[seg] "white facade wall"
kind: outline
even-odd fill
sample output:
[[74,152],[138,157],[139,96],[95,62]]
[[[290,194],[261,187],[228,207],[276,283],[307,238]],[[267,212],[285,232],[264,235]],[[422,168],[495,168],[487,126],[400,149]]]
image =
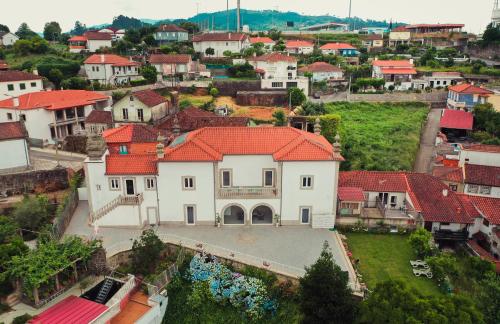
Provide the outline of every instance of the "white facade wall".
[[255,61],[250,60],[249,63],[256,69],[261,69],[265,71],[263,78],[266,79],[295,79],[297,76],[297,62],[289,62],[283,61],[277,62]]
[[88,40],[87,43],[87,48],[89,52],[95,52],[99,49],[104,47],[108,47],[110,48],[112,47],[112,43],[111,40]]
[[[487,197],[494,198],[500,198],[500,187],[495,187],[483,185],[476,185],[479,186],[479,187],[476,193],[470,192],[469,186],[471,185],[466,183],[464,187],[464,193],[468,195],[477,196]],[[490,194],[481,194],[481,187],[487,187],[491,188],[490,190]]]
[[459,165],[462,166],[466,163],[479,165],[490,166],[500,167],[500,153],[483,152],[479,151],[475,151],[461,150],[459,156]]
[[[389,209],[399,209],[405,206],[404,203],[405,198],[406,200],[406,193],[404,192],[387,192],[388,196],[386,207]],[[372,208],[376,207],[376,200],[379,196],[380,192],[367,192],[368,196],[368,208]],[[391,200],[393,196],[394,198],[396,203],[394,208],[391,204]]]
[[313,72],[312,74],[312,78],[313,82],[328,81],[326,80],[335,79],[342,79],[343,77],[343,72],[339,71],[340,72]]
[[288,83],[296,83],[296,87],[303,90],[305,95],[308,96],[309,94],[309,82],[308,78],[304,77],[299,77],[295,79],[282,78],[270,79],[261,79],[261,88],[264,89],[285,90],[288,89]]
[[210,41],[194,42],[193,45],[195,52],[199,52],[205,55],[205,51],[209,48],[213,48],[215,52],[213,57],[224,57],[223,53],[226,51],[230,51],[234,53],[239,53],[250,46],[250,42],[247,40],[243,41]]
[[[24,123],[27,131],[30,138],[41,139],[50,142],[52,141],[49,124],[54,123],[54,118],[53,111],[48,111],[44,109],[17,110],[15,109],[6,109],[2,108],[0,111],[0,122],[13,121],[20,121],[20,115],[24,114],[26,119]],[[13,120],[8,120],[8,114],[11,114],[13,116]]]
[[7,33],[0,38],[0,45],[7,46],[12,46],[18,39],[19,41],[19,37],[12,33]]
[[128,83],[129,79],[131,80],[135,80],[140,78],[139,70],[139,66],[131,66],[129,71],[127,66],[122,67],[118,70],[118,66],[114,73],[112,64],[84,64],[84,68],[88,79],[92,81],[98,81],[102,84],[115,84]]
[[432,232],[434,232],[440,230],[447,230],[455,232],[458,232],[462,230],[467,227],[467,224],[452,223],[446,224],[446,225],[439,222],[433,222],[432,225]]
[[[14,96],[14,97],[29,93],[43,91],[43,83],[42,78],[38,80],[24,80],[20,81],[0,82],[0,100],[7,99]],[[9,90],[9,86],[14,88],[13,90]],[[21,88],[24,87],[24,89]]]
[[314,47],[312,46],[304,46],[306,47],[292,48],[286,48],[285,51],[290,54],[301,54],[305,55],[312,54],[314,50]]
[[5,152],[0,160],[0,170],[5,169],[28,167],[30,164],[28,145],[25,139],[15,139],[9,140],[0,141],[0,152]]

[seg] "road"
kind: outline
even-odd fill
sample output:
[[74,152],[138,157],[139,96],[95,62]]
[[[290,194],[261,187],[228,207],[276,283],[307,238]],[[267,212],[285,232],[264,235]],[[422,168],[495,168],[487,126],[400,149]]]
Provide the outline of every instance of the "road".
[[420,148],[415,161],[414,170],[416,172],[427,173],[431,173],[431,162],[435,154],[436,150],[435,145],[435,141],[437,134],[439,130],[439,124],[441,116],[442,109],[432,109],[429,113],[427,122],[422,133],[421,138]]
[[50,160],[55,161],[60,160],[58,161],[77,162],[83,162],[85,158],[83,156],[79,155],[70,155],[69,153],[65,152],[62,154],[55,154],[55,151],[44,151],[30,149],[30,156],[35,159]]

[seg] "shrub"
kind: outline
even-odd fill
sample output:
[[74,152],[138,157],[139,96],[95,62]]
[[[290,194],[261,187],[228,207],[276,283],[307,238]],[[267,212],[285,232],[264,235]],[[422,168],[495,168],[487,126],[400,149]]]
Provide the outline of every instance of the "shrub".
[[213,87],[210,90],[210,95],[215,98],[216,97],[219,95],[219,90],[217,88]]
[[411,234],[409,238],[409,242],[414,250],[418,257],[423,257],[431,255],[432,251],[431,243],[432,241],[432,234],[424,228],[419,228]]
[[451,255],[447,253],[442,253],[438,255],[426,258],[426,261],[429,265],[432,271],[433,275],[433,279],[439,282],[443,282],[447,276],[448,277],[454,279],[458,278],[459,271],[456,259]]
[[25,314],[14,318],[12,322],[12,324],[23,324],[28,323],[26,322],[32,318],[32,316],[26,313]]
[[303,104],[306,100],[307,99],[305,94],[304,94],[303,90],[295,87],[288,89],[288,96],[290,97],[291,105],[294,106],[299,106]]
[[141,70],[141,74],[147,82],[148,83],[153,83],[157,82],[157,71],[155,67],[151,65],[145,65]]
[[61,87],[64,89],[69,89],[84,90],[88,88],[88,85],[86,80],[80,77],[72,77],[67,79],[66,79],[61,82]]
[[139,239],[134,240],[132,248],[131,258],[132,262],[132,267],[137,273],[141,274],[146,275],[150,274],[154,272],[158,263],[160,259],[160,256],[164,248],[164,244],[158,237],[153,230],[149,229],[142,232],[142,234]]
[[12,215],[21,228],[27,229],[33,231],[39,230],[42,225],[48,221],[50,216],[49,211],[49,199],[45,196],[41,195],[33,198],[27,196],[20,202],[16,204]]
[[144,79],[140,79],[138,80],[131,80],[130,83],[131,86],[138,86],[147,85],[149,83],[148,80]]
[[244,64],[240,64],[231,66],[228,70],[227,72],[229,76],[239,78],[254,78],[256,77],[256,73],[252,65],[251,65],[247,62]]
[[286,126],[287,122],[287,120],[285,112],[281,109],[274,111],[273,115],[272,115],[275,120],[275,126]]

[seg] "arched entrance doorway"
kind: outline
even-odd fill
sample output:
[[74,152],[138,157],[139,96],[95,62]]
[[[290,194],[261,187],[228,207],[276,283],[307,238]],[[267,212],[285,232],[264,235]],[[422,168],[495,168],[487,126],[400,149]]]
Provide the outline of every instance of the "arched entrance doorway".
[[245,213],[242,207],[236,205],[232,205],[225,208],[223,214],[223,221],[225,225],[244,225],[245,223]]
[[252,224],[273,224],[273,211],[269,206],[263,205],[259,205],[252,210]]

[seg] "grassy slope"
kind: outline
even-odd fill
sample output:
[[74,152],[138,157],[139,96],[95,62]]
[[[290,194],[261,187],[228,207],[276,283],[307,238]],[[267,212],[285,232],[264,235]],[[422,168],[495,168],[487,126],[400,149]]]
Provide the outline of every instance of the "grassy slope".
[[416,289],[422,293],[428,295],[432,294],[436,295],[441,294],[438,288],[432,280],[427,278],[419,278],[414,276],[409,261],[415,259],[414,253],[407,241],[408,237],[405,235],[384,235],[360,233],[348,233],[347,235],[349,248],[355,257],[360,259],[359,267],[364,280],[369,289],[373,289],[377,283],[390,279],[401,280],[405,282],[408,286]]
[[429,110],[426,105],[417,103],[409,104],[348,103],[334,103],[327,105],[327,112],[341,115],[341,127],[340,132],[343,144],[343,155],[346,159],[342,166],[343,170],[412,170],[415,158],[419,147],[421,129]]

